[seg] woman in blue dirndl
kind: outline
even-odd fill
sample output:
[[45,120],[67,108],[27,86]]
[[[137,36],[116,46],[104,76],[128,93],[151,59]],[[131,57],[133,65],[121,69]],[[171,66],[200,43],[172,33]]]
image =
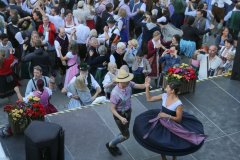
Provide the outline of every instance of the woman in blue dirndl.
[[134,124],[133,130],[133,134],[138,143],[147,149],[157,153],[161,154],[162,160],[167,160],[166,155],[173,156],[173,160],[176,160],[176,156],[183,156],[197,151],[203,145],[206,135],[204,135],[204,131],[202,123],[194,116],[187,113],[188,112],[183,112],[183,104],[179,99],[177,93],[179,92],[180,84],[173,82],[166,86],[166,93],[156,96],[151,96],[149,92],[150,80],[151,79],[147,78],[145,83],[146,87],[146,95],[147,101],[155,101],[162,100],[162,109],[157,109],[149,110],[143,113],[136,117]]

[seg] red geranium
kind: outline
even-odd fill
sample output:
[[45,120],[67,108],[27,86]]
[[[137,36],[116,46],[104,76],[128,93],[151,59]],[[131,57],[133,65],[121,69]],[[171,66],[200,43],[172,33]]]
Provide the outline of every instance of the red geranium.
[[195,80],[197,77],[194,69],[188,65],[183,63],[184,64],[182,64],[178,67],[173,67],[169,68],[167,72],[167,76],[166,76],[169,82],[170,81],[186,81]]

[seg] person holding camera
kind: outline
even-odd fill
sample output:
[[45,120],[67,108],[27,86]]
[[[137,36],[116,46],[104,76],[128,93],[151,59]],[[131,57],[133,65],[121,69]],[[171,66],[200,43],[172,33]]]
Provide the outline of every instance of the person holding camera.
[[180,58],[177,54],[178,50],[177,51],[177,46],[173,45],[170,48],[170,49],[165,50],[159,60],[159,64],[163,65],[162,66],[162,70],[163,68],[162,72],[165,73],[166,73],[169,68],[180,64]]
[[217,53],[217,46],[213,45],[212,44],[209,48],[208,53],[203,50],[197,50],[193,56],[193,60],[194,59],[198,60],[200,64],[199,69],[198,79],[205,79],[211,76],[215,76],[221,74],[223,65],[223,62],[221,58],[216,55]]

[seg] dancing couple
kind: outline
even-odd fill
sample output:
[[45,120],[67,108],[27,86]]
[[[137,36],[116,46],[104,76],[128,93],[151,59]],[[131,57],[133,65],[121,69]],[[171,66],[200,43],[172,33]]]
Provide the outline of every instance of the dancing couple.
[[137,116],[134,123],[133,134],[138,143],[142,145],[145,148],[154,152],[161,154],[162,160],[167,160],[166,155],[173,156],[173,160],[176,160],[176,156],[183,156],[197,151],[203,144],[206,137],[204,134],[203,125],[196,117],[183,111],[183,105],[178,95],[180,84],[176,82],[169,83],[166,88],[166,93],[155,96],[150,96],[150,78],[146,76],[145,84],[137,84],[131,81],[133,78],[133,74],[129,73],[122,69],[120,69],[115,79],[117,84],[112,91],[110,100],[111,104],[111,110],[115,121],[120,131],[120,133],[112,140],[106,144],[106,147],[113,156],[121,155],[122,154],[121,150],[117,146],[118,144],[127,140],[130,136],[129,127],[132,109],[131,104],[131,100],[132,88],[137,89],[142,89],[146,88],[146,99],[150,102],[162,100],[162,105],[157,109],[149,110]]

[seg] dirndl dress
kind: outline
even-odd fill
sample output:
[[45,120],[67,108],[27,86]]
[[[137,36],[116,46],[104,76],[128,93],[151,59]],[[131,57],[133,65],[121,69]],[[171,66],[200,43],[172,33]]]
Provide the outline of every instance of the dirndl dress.
[[72,52],[68,52],[66,56],[68,57],[67,67],[65,80],[64,84],[64,88],[67,88],[67,86],[71,80],[75,75],[79,73],[79,71],[77,61],[77,57],[78,59],[77,55],[73,55]]
[[[206,139],[206,135],[204,135],[204,131],[202,123],[194,116],[187,113],[183,112],[182,120],[181,123],[178,123],[168,119],[169,118],[158,118],[158,114],[161,112],[164,112],[170,115],[175,116],[177,111],[173,111],[163,106],[161,111],[160,109],[149,110],[143,113],[136,117],[134,124],[133,130],[133,134],[138,143],[142,145],[145,148],[154,152],[161,154],[172,156],[183,156],[195,152],[200,149],[203,144],[205,139]],[[176,105],[176,103],[180,105],[179,101],[171,105]],[[165,94],[163,97],[167,97]]]

